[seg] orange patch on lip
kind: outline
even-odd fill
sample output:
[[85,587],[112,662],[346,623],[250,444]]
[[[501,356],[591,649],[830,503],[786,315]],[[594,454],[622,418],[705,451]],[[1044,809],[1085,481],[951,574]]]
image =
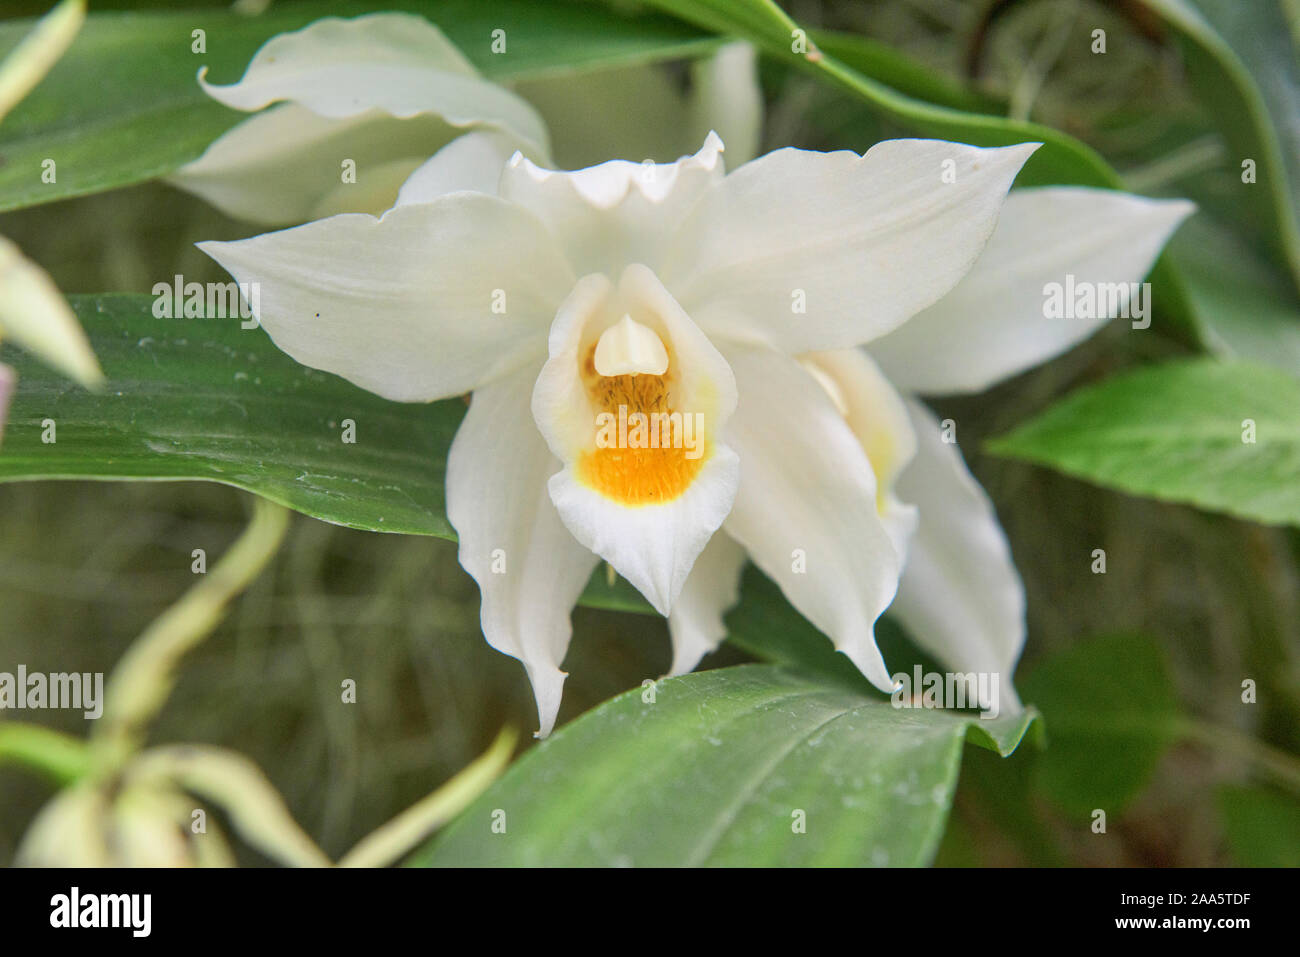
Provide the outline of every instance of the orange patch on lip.
[[671,368],[663,375],[626,375],[602,377],[596,374],[590,352],[584,367],[584,379],[594,405],[618,419],[621,405],[629,418],[635,413],[643,413],[658,425],[658,447],[596,447],[582,454],[576,464],[576,477],[585,485],[620,504],[631,506],[663,504],[677,499],[691,486],[709,457],[709,444],[703,435],[696,437],[696,449],[690,450],[682,434],[683,415],[671,420],[653,418],[674,414],[669,402]]
[[707,446],[705,454],[695,459],[686,458],[685,449],[673,448],[663,449],[599,448],[583,455],[577,466],[578,479],[611,500],[630,506],[662,504],[674,500],[684,494],[701,470],[707,455]]

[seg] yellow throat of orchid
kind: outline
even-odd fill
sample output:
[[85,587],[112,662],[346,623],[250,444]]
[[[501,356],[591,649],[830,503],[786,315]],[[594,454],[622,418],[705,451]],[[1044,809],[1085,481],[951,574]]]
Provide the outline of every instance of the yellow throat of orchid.
[[613,501],[630,506],[662,504],[678,499],[691,485],[708,459],[709,447],[703,428],[703,413],[674,409],[672,398],[680,381],[667,348],[654,330],[625,314],[589,347],[581,367],[582,380],[596,413],[596,445],[577,462],[577,475],[582,482]]

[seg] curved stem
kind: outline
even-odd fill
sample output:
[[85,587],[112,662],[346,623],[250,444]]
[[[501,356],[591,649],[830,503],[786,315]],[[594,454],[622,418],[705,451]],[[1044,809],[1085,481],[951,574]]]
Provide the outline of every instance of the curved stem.
[[83,775],[89,767],[88,747],[82,740],[47,728],[20,722],[0,721],[0,765],[10,762],[19,763],[43,772],[60,784],[70,783]]
[[498,736],[490,748],[441,787],[358,842],[337,864],[341,867],[387,867],[411,852],[417,843],[465,809],[503,772],[513,753],[517,736],[513,728],[505,728]]
[[1244,757],[1256,768],[1274,781],[1300,795],[1300,758],[1261,742],[1251,736],[1227,727],[1206,723],[1195,719],[1186,719],[1177,724],[1180,736],[1215,750]]
[[285,508],[257,496],[249,525],[219,562],[135,640],[111,674],[106,688],[104,713],[91,739],[97,749],[105,748],[108,765],[115,766],[139,744],[149,721],[157,714],[175,686],[177,668],[182,657],[198,645],[213,630],[224,614],[227,603],[254,579],[278,549],[288,525],[288,513]]

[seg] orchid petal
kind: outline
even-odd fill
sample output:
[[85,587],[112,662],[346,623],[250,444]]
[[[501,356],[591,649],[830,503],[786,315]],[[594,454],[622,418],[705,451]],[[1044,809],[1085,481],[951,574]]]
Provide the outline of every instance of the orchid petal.
[[733,170],[757,157],[761,138],[764,104],[758,77],[756,48],[744,41],[735,41],[724,45],[711,56],[694,61],[691,66],[692,87],[686,107],[688,135],[691,142],[699,142],[713,129],[727,145],[727,166]]
[[934,140],[892,140],[877,144],[863,156],[847,151],[820,153],[794,149],[779,149],[737,169],[703,196],[673,239],[660,275],[686,310],[714,337],[771,346],[788,354],[855,346],[885,334],[948,292],[972,265],[992,231],[1008,187],[1036,144],[987,149]]
[[403,119],[434,112],[454,127],[489,125],[513,131],[543,151],[547,135],[538,115],[526,102],[501,86],[482,79],[472,65],[439,29],[421,17],[402,13],[378,13],[347,19],[325,17],[302,29],[273,37],[257,51],[240,82],[225,87],[208,83],[202,70],[198,81],[211,96],[234,109],[253,112],[279,101],[294,101],[322,117],[340,119],[375,110]]
[[671,160],[698,146],[703,137],[685,138],[682,128],[683,97],[673,75],[662,63],[640,63],[592,71],[558,73],[522,79],[512,87],[538,110],[551,135],[553,157],[559,169],[577,170],[615,159],[637,162],[647,160]]
[[[171,183],[198,195],[229,214],[252,222],[279,225],[301,222],[332,211],[380,213],[391,206],[403,179],[467,127],[497,132],[530,156],[546,157],[546,133],[540,119],[526,101],[481,77],[439,30],[420,17],[395,13],[363,16],[350,20],[325,18],[301,30],[276,36],[257,52],[240,83],[216,87],[199,78],[209,95],[239,110],[256,110],[279,103],[224,133],[198,158],[169,177]],[[343,177],[349,166],[355,173],[355,183]]]
[[870,351],[896,384],[908,391],[934,395],[979,391],[1067,351],[1114,317],[1115,308],[1098,309],[1094,315],[1075,318],[1048,318],[1045,311],[1046,290],[1050,283],[1085,285],[1105,289],[1120,283],[1127,289],[1148,273],[1170,235],[1195,207],[1184,200],[1153,200],[1120,192],[1074,187],[1054,187],[1012,191],[1005,204],[996,230],[970,272],[948,295],[886,336],[871,343]]
[[518,142],[508,135],[493,131],[474,131],[457,138],[417,168],[401,186],[397,199],[397,205],[430,202],[447,193],[467,190],[496,196],[503,168],[508,160],[519,148]]
[[544,356],[548,325],[574,280],[545,229],[531,215],[491,196],[457,192],[433,203],[398,206],[379,219],[365,214],[346,214],[241,241],[200,243],[200,247],[255,293],[254,313],[281,349],[305,365],[338,374],[373,393],[399,401],[426,401],[460,394]]
[[859,348],[805,354],[798,359],[829,393],[846,422],[866,453],[877,482],[876,505],[882,521],[899,556],[905,556],[916,521],[916,508],[899,500],[895,487],[898,477],[916,453],[916,438],[904,399],[865,352]]
[[669,675],[684,674],[694,669],[704,655],[716,650],[728,634],[722,616],[739,601],[740,580],[747,557],[744,549],[724,532],[716,532],[696,560],[667,620],[674,650]]
[[918,507],[919,519],[892,611],[906,626],[915,643],[954,668],[999,675],[1003,701],[1019,708],[1010,679],[1025,640],[1025,594],[1008,545],[988,496],[967,469],[956,443],[945,443],[940,422],[918,401],[906,400],[918,440],[916,457],[901,475],[898,485],[899,496]]
[[7,52],[0,66],[0,120],[4,119],[43,79],[72,43],[86,18],[85,0],[63,0],[38,21],[34,28]]
[[[456,135],[457,130],[431,115],[401,121],[374,110],[343,119],[326,119],[295,103],[283,103],[247,119],[218,138],[202,156],[169,178],[170,182],[198,196],[230,215],[245,221],[269,225],[290,225],[314,219],[327,202],[343,212],[382,213],[393,205],[399,186],[436,148]],[[353,164],[355,182],[345,182],[341,175],[346,162]],[[399,174],[384,175],[384,167],[400,163]]]
[[743,40],[722,45],[713,55],[691,61],[689,91],[682,91],[680,78],[660,63],[640,63],[588,72],[549,75],[517,82],[513,88],[538,109],[551,133],[555,160],[565,169],[578,169],[616,158],[636,162],[669,160],[695,149],[713,129],[727,145],[727,165],[733,168],[756,156],[761,130],[763,101],[758,79],[756,50]]
[[565,673],[560,670],[572,633],[570,614],[599,559],[575,541],[563,525],[547,492],[546,478],[558,466],[528,413],[535,372],[530,367],[475,391],[469,410],[456,435],[447,461],[447,514],[459,537],[459,562],[478,583],[482,595],[481,622],[485,638],[494,648],[523,662],[535,692],[542,738],[551,732],[558,712]]
[[723,528],[745,548],[753,561],[779,585],[790,602],[841,650],[878,689],[892,692],[893,682],[873,638],[873,623],[893,600],[902,563],[876,508],[877,483],[865,451],[822,386],[794,360],[769,349],[738,346],[725,351],[736,377],[741,399],[727,435],[742,461],[741,479],[734,507]]
[[[736,456],[721,440],[721,432],[736,403],[736,386],[725,360],[644,265],[625,270],[616,287],[600,274],[584,278],[557,313],[549,344],[550,355],[538,378],[532,406],[535,419],[552,450],[565,466],[550,480],[550,492],[566,526],[580,542],[604,558],[645,596],[660,613],[667,616],[695,560],[730,510],[739,475]],[[595,366],[596,347],[607,330],[617,333],[621,316],[645,325],[669,358],[666,374],[602,376]],[[679,423],[653,448],[633,442],[602,443],[602,421],[636,415],[678,415]]]
[[47,273],[25,256],[14,243],[0,236],[0,337],[7,335],[50,366],[87,387],[98,386],[104,379],[98,362],[74,313]]
[[518,155],[507,166],[501,181],[501,196],[534,212],[550,229],[564,249],[576,274],[599,273],[617,277],[627,264],[642,263],[653,269],[665,254],[667,241],[702,195],[721,180],[725,171],[721,161],[722,141],[711,133],[699,151],[668,165],[614,160],[573,172],[546,170]]

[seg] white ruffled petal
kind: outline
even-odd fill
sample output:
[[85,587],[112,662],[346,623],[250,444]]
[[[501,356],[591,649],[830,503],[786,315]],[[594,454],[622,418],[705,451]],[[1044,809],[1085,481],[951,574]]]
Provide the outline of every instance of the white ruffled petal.
[[531,215],[492,196],[459,192],[432,203],[398,206],[379,219],[363,214],[344,215],[237,242],[206,242],[199,246],[253,292],[253,312],[281,349],[305,365],[333,372],[378,395],[400,401],[426,401],[461,394],[542,357],[551,319],[574,280],[545,229]]
[[696,321],[714,337],[770,346],[788,354],[857,346],[887,333],[949,291],[970,268],[991,233],[1010,184],[1036,144],[987,149],[934,140],[893,140],[879,143],[862,156],[847,151],[824,153],[781,148],[739,168],[703,196],[672,240],[660,277]]
[[481,623],[486,640],[498,650],[524,663],[537,700],[541,738],[551,732],[558,712],[565,673],[560,669],[571,638],[570,614],[599,559],[574,540],[562,524],[546,489],[547,476],[558,466],[528,413],[536,371],[531,367],[475,391],[468,412],[457,433],[449,455],[446,481],[448,517],[459,536],[459,562],[479,584],[481,595]]
[[257,52],[240,83],[216,87],[199,78],[208,94],[241,111],[271,107],[226,132],[198,158],[168,177],[168,182],[198,195],[234,217],[265,224],[286,225],[337,212],[380,213],[392,206],[402,182],[433,154],[469,127],[496,133],[528,155],[547,156],[545,127],[531,106],[508,90],[482,79],[441,32],[420,17],[397,13],[369,15],[349,20],[324,18],[301,30],[274,37]]
[[714,534],[694,564],[667,621],[674,651],[669,675],[683,674],[693,670],[703,656],[715,650],[728,634],[722,616],[739,601],[740,580],[746,561],[745,550],[722,530]]
[[793,359],[766,348],[734,347],[726,350],[740,389],[740,401],[727,436],[742,460],[741,485],[723,529],[744,547],[753,561],[779,585],[790,602],[843,651],[876,687],[891,692],[893,682],[874,641],[873,624],[894,597],[902,564],[877,508],[877,483],[864,449],[822,386]]
[[520,148],[518,142],[508,134],[492,131],[472,131],[457,138],[417,168],[401,186],[397,199],[397,205],[430,202],[445,194],[460,191],[470,191],[496,195],[505,163]]
[[198,81],[211,96],[230,107],[245,111],[257,111],[277,101],[292,101],[323,117],[340,119],[375,110],[403,119],[432,112],[456,127],[488,125],[510,130],[544,152],[547,135],[538,115],[526,102],[501,86],[485,81],[440,30],[421,17],[402,13],[379,13],[348,19],[325,17],[302,29],[273,37],[259,49],[239,82],[225,87],[208,83],[202,70]]
[[534,212],[558,238],[576,274],[600,273],[617,277],[628,264],[641,263],[654,269],[665,254],[667,241],[702,195],[725,175],[721,157],[723,143],[712,133],[698,152],[667,165],[614,160],[573,172],[542,169],[520,155],[508,163],[501,180],[501,196]]
[[[1113,318],[1121,302],[1129,313],[1127,294],[1150,270],[1169,236],[1196,207],[1183,200],[1153,200],[1120,192],[1074,187],[1013,190],[1004,205],[996,230],[970,272],[945,297],[870,346],[871,352],[895,383],[906,390],[931,395],[979,391],[1065,352]],[[1049,285],[1077,290],[1075,301],[1089,288],[1096,304],[1092,310],[1074,310],[1070,318],[1049,316]],[[1150,310],[1149,297],[1132,300]],[[1111,299],[1122,287],[1125,298]]]

